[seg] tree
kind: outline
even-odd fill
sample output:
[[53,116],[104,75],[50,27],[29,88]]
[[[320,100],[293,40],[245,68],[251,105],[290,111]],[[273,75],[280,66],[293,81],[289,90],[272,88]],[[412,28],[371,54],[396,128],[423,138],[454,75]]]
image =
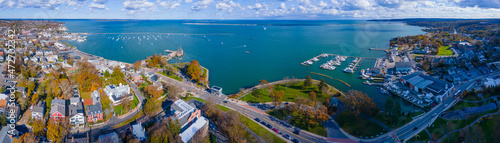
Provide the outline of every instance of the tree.
[[182,142],[180,135],[179,137],[180,130],[181,128],[179,123],[178,120],[172,120],[169,116],[169,118],[162,120],[161,123],[157,123],[147,129],[148,137],[148,142],[152,142],[173,143]]
[[125,96],[120,97],[123,99],[122,102],[123,110],[128,111],[129,111],[131,107],[131,103],[133,101],[129,98]]
[[316,93],[313,91],[312,91],[308,93],[309,97],[311,100],[311,101],[315,101],[316,99]]
[[4,111],[2,114],[1,112],[0,119],[0,125],[3,127],[7,125],[7,119],[5,114],[6,114]]
[[144,112],[147,116],[151,117],[155,115],[161,108],[161,104],[160,100],[156,100],[156,98],[150,98],[149,100],[148,98],[143,109]]
[[275,107],[275,108],[279,106],[280,104],[281,106],[282,99],[282,95],[283,97],[284,93],[283,91],[279,91],[273,90],[271,93],[271,97],[273,100]]
[[109,71],[107,69],[104,74],[103,73],[104,77],[109,77],[110,75]]
[[44,130],[46,126],[44,125],[46,125],[45,121],[40,119],[37,119],[33,121],[33,131],[34,135],[41,136],[45,135],[45,130]]
[[137,60],[133,65],[134,66],[132,66],[135,71],[138,71],[139,70],[141,65],[141,61]]
[[17,138],[12,138],[15,139],[11,142],[16,143],[29,143],[38,142],[39,140],[35,135],[30,133],[25,133],[27,134],[24,134],[18,138],[16,139]]
[[373,101],[373,99],[371,98],[366,94],[360,91],[355,90],[351,90],[347,93],[345,98],[340,98],[340,99],[346,106],[347,110],[353,112],[356,116],[362,113],[369,115],[372,115],[378,112],[378,109]]
[[219,122],[219,126],[221,127],[222,132],[228,136],[229,142],[234,143],[242,143],[246,142],[245,138],[244,140],[245,132],[241,126],[240,124],[241,122],[240,115],[236,111],[230,110],[224,118],[218,120],[222,120],[223,121]]
[[160,98],[160,97],[164,95],[163,90],[159,89],[158,91],[159,87],[155,85],[149,85],[145,87],[144,90],[145,91],[148,98],[150,98],[155,99],[155,100]]
[[312,85],[312,77],[311,79],[310,75],[307,75],[305,80],[304,83],[304,87],[306,87],[306,88]]
[[165,86],[167,87],[168,98],[171,99],[177,99],[180,95],[182,92],[182,90],[178,87],[177,86],[172,84],[172,85]]
[[51,119],[48,123],[47,128],[47,134],[46,134],[48,139],[55,143],[61,143],[63,141],[64,135],[63,127],[62,127],[61,123],[58,122]]
[[265,88],[269,91],[273,90],[272,89],[272,86],[267,82],[269,81],[264,80],[260,80],[259,82],[261,86],[261,87]]
[[322,78],[318,86],[318,90],[319,88],[320,92],[324,92],[325,89],[328,89],[328,86],[323,78]]
[[69,65],[73,65],[73,64],[75,60],[73,58],[69,58],[67,61],[67,62]]
[[200,82],[201,80],[202,72],[201,67],[198,61],[196,60],[192,60],[188,66],[186,72],[186,73],[191,79],[192,80],[196,80],[194,81]]

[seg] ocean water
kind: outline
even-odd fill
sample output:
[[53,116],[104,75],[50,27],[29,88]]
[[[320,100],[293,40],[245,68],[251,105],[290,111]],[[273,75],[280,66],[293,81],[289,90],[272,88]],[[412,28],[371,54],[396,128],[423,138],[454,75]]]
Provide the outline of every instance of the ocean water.
[[[131,63],[143,59],[156,53],[163,54],[165,49],[174,50],[181,46],[185,54],[181,61],[173,60],[169,62],[187,62],[194,59],[198,60],[202,66],[206,67],[210,70],[209,79],[210,84],[222,87],[225,94],[237,93],[239,89],[257,85],[259,80],[264,79],[271,82],[288,77],[304,78],[310,74],[314,80],[324,78],[326,82],[345,92],[352,89],[360,90],[368,94],[381,107],[387,98],[376,87],[362,84],[363,80],[359,79],[357,72],[353,75],[341,72],[354,59],[349,59],[334,71],[323,70],[318,67],[331,58],[323,59],[308,67],[299,64],[322,53],[338,54],[348,56],[380,58],[387,54],[382,51],[370,51],[369,48],[375,48],[386,49],[389,45],[389,40],[395,37],[422,34],[421,27],[410,26],[396,22],[379,22],[352,20],[314,21],[272,21],[244,20],[222,21],[170,20],[136,20],[114,21],[88,20],[56,20],[65,23],[70,32],[79,33],[90,33],[85,42],[68,41],[82,51],[109,59]],[[365,69],[374,65],[375,60],[366,59],[362,61],[361,68]],[[321,73],[346,82],[352,86],[350,87],[333,79],[312,74],[310,72]]]

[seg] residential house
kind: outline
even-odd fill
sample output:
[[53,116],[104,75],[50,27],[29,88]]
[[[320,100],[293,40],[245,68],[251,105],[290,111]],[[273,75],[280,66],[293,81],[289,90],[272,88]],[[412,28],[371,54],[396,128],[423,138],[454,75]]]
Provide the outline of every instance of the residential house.
[[438,103],[450,95],[451,90],[454,86],[453,84],[427,75],[423,75],[421,72],[416,72],[409,75],[400,78],[400,82],[408,86],[413,90],[420,93],[425,94],[427,95],[425,96],[430,96],[434,98],[434,100]]
[[200,130],[205,131],[206,133],[206,128],[208,124],[207,119],[206,119],[202,116],[201,115],[201,110],[197,109],[193,102],[197,102],[194,100],[190,101],[191,103],[189,104],[186,102],[182,100],[176,100],[171,106],[171,112],[179,122],[181,126],[181,131],[180,135],[181,139],[184,143],[189,142],[194,135],[194,134]]
[[0,94],[0,114],[6,111],[5,109],[6,109],[8,100],[7,97],[8,99],[8,95],[1,93]]
[[115,132],[110,132],[112,133],[105,134],[98,137],[99,141],[99,143],[120,143],[121,141],[121,140]]
[[57,121],[64,120],[64,119],[66,115],[66,106],[65,102],[67,101],[60,99],[53,99],[51,103],[50,118],[51,118]]
[[69,111],[70,123],[74,126],[78,126],[83,125],[85,124],[85,120],[84,111],[82,103],[78,97],[74,97],[70,99]]
[[148,81],[152,83],[153,83],[157,81],[158,81],[158,76],[153,72],[146,72],[145,76],[146,76]]
[[142,127],[141,123],[137,123],[133,125],[132,126],[132,131],[134,136],[140,141],[146,140],[147,139],[144,127]]
[[102,104],[97,104],[93,105],[87,106],[87,121],[90,122],[94,122],[94,123],[98,121],[103,120],[103,111],[101,105]]
[[38,104],[33,105],[32,110],[32,115],[31,115],[33,119],[42,119],[44,118],[45,108],[45,102],[39,101],[41,102],[36,103]]
[[98,104],[102,103],[101,102],[100,95],[98,90],[95,90],[91,93],[91,97],[93,105]]
[[142,83],[144,79],[143,78],[140,74],[136,73],[132,73],[130,76],[133,82],[136,83]]
[[111,85],[106,86],[104,90],[104,91],[109,98],[115,106],[121,104],[121,101],[126,98],[128,98],[131,100],[133,100],[133,94],[130,93],[131,88],[127,85],[122,85],[120,82],[119,86]]

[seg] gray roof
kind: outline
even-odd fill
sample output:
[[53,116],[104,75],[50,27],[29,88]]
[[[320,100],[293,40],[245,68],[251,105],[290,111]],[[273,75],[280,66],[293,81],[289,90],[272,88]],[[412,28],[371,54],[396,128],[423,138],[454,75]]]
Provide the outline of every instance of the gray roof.
[[8,134],[8,132],[9,128],[6,126],[4,126],[0,131],[0,142],[5,143],[11,143],[12,141],[12,140]]
[[81,101],[79,97],[74,97],[70,98],[70,104],[76,104],[80,102],[81,102]]
[[97,142],[102,143],[120,143],[120,139],[119,139],[117,134],[114,132],[109,133],[104,135],[99,136],[99,141]]
[[423,75],[422,73],[418,72],[405,76],[400,78],[415,86],[421,89],[425,92],[427,93],[431,93],[434,95],[440,95],[444,94],[447,90],[453,87],[453,84],[427,75]]
[[101,104],[97,104],[93,105],[87,106],[87,113],[88,115],[92,115],[96,114],[103,113],[103,111],[101,107]]
[[45,104],[43,102],[39,102],[38,104],[33,106],[32,112],[33,112],[41,113],[42,115],[46,112],[44,110],[45,106],[44,108]]
[[[174,116],[178,119],[181,126],[182,126],[187,123],[189,117],[191,113],[195,111],[196,110],[195,106],[192,105],[194,104],[190,104],[182,100],[176,100],[171,106],[171,111],[174,112]],[[176,114],[178,115],[175,115]]]
[[413,65],[409,62],[396,62],[395,64],[395,68],[411,68],[412,66]]
[[72,117],[77,114],[79,113],[83,114],[84,112],[83,106],[82,102],[78,102],[76,106],[72,104],[73,105],[69,105],[69,116]]
[[66,111],[65,106],[66,108],[65,104],[65,100],[59,99],[53,99],[51,103],[51,107],[50,114],[51,115],[57,112],[61,113],[64,116],[66,116],[65,111]]

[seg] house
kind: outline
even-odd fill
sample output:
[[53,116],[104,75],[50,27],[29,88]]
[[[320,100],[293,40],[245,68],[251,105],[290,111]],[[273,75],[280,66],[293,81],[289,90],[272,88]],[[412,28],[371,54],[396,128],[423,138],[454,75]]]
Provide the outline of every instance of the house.
[[112,70],[106,66],[100,65],[96,65],[96,69],[100,71],[99,72],[103,74],[107,71],[111,74],[113,73],[113,70]]
[[206,131],[206,129],[208,125],[207,119],[206,119],[202,116],[201,115],[201,110],[197,109],[193,102],[198,102],[192,99],[191,104],[189,104],[182,100],[177,100],[172,104],[170,109],[172,113],[179,122],[181,126],[181,131],[180,135],[181,139],[184,143],[189,142],[194,135],[194,134],[200,130]]
[[140,74],[136,73],[134,73],[129,76],[131,77],[133,82],[137,83],[141,83],[144,79],[143,78]]
[[101,104],[95,104],[97,105],[93,105],[87,106],[87,121],[90,122],[94,122],[94,123],[98,121],[103,120],[103,111],[101,107]]
[[148,81],[152,83],[156,82],[158,80],[158,76],[153,72],[146,72],[145,76],[146,76]]
[[102,143],[120,143],[121,141],[121,140],[115,132],[110,132],[112,133],[105,134],[98,137],[99,141],[97,142]]
[[0,133],[0,142],[5,143],[10,143],[14,140],[13,139],[9,133],[8,134],[9,130],[12,130],[9,127],[5,126],[1,128]]
[[406,73],[404,72],[408,73],[412,72],[412,68],[413,68],[412,64],[409,62],[395,62],[395,72],[398,73],[398,72],[401,73]]
[[109,98],[115,106],[121,104],[121,101],[126,98],[128,98],[131,100],[133,100],[133,94],[130,93],[131,88],[127,85],[122,85],[120,82],[119,86],[111,85],[106,86],[104,90],[104,91]]
[[133,125],[132,126],[132,131],[134,136],[140,141],[142,141],[147,139],[145,131],[141,124],[139,122],[137,125],[137,123]]
[[59,99],[53,99],[51,103],[50,118],[51,118],[57,121],[61,120],[65,120],[64,119],[66,115],[66,107],[65,100]]
[[45,109],[45,102],[38,102],[38,104],[33,105],[32,109],[32,113],[31,117],[34,119],[42,119],[44,117]]
[[88,133],[70,133],[67,135],[66,142],[67,143],[89,143],[90,138],[88,137]]
[[420,93],[425,94],[434,98],[434,100],[438,103],[450,95],[451,90],[454,86],[453,84],[427,75],[423,75],[422,73],[418,72],[417,72],[405,76],[400,78],[400,82],[408,86],[413,90]]
[[[6,116],[8,117],[10,116],[14,116],[16,120],[15,120],[17,123],[17,118],[19,117],[21,112],[20,108],[18,104],[16,104],[13,106],[8,105],[5,110],[6,111],[7,111],[9,112],[6,112]],[[12,112],[13,110],[13,114]]]
[[102,103],[101,102],[100,98],[100,94],[99,94],[98,90],[94,90],[91,94],[91,97],[93,105],[98,104]]
[[80,98],[76,97],[74,97],[70,99],[71,102],[69,106],[69,112],[70,122],[73,126],[77,126],[84,125],[85,123],[84,111],[83,106],[81,101],[80,103]]
[[0,114],[6,111],[7,110],[5,110],[7,106],[8,98],[7,100],[8,95],[1,93],[0,94]]
[[483,83],[485,87],[489,88],[491,87],[495,87],[499,85],[500,85],[500,78],[495,79],[491,78],[486,78],[486,82],[485,80],[484,83]]

